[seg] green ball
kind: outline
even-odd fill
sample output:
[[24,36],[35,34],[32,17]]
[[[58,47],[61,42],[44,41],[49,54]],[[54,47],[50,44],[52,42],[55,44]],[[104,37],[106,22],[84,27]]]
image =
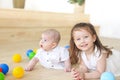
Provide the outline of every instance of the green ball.
[[35,53],[34,52],[30,52],[29,57],[29,59],[32,59],[35,55]]
[[4,74],[1,72],[0,73],[0,80],[4,80],[5,78]]

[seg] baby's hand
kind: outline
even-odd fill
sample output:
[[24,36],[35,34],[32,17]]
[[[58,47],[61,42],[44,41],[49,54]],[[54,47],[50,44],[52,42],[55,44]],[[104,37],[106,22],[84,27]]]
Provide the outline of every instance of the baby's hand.
[[25,71],[31,71],[33,69],[27,66],[26,68],[25,66]]

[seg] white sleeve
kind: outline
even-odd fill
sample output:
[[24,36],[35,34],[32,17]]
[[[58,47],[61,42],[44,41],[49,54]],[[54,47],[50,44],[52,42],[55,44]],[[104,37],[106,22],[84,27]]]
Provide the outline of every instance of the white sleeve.
[[61,61],[65,61],[65,60],[69,59],[69,53],[68,49],[62,48],[60,55],[61,57]]

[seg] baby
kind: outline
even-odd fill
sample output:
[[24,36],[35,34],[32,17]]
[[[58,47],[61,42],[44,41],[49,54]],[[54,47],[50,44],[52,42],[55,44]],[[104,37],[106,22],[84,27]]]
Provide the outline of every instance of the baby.
[[40,48],[38,49],[36,54],[29,63],[26,67],[25,69],[26,71],[30,71],[33,70],[34,66],[38,63],[36,62],[40,62],[41,65],[47,68],[59,69],[63,69],[66,71],[64,72],[69,72],[71,69],[71,65],[69,57],[69,53],[67,49],[59,46],[58,46],[61,36],[60,38],[60,34],[57,30],[53,29],[49,29],[45,31],[44,31],[41,36],[41,39],[39,43]]

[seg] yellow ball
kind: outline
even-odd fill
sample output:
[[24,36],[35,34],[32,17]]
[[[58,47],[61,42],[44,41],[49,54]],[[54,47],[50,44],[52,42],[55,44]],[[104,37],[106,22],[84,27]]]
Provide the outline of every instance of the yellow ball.
[[38,49],[34,49],[33,51],[36,55],[37,50]]
[[24,73],[24,69],[20,66],[16,67],[13,69],[13,76],[17,78],[19,78],[23,77]]
[[12,59],[13,59],[14,62],[20,62],[22,58],[20,54],[14,54]]

